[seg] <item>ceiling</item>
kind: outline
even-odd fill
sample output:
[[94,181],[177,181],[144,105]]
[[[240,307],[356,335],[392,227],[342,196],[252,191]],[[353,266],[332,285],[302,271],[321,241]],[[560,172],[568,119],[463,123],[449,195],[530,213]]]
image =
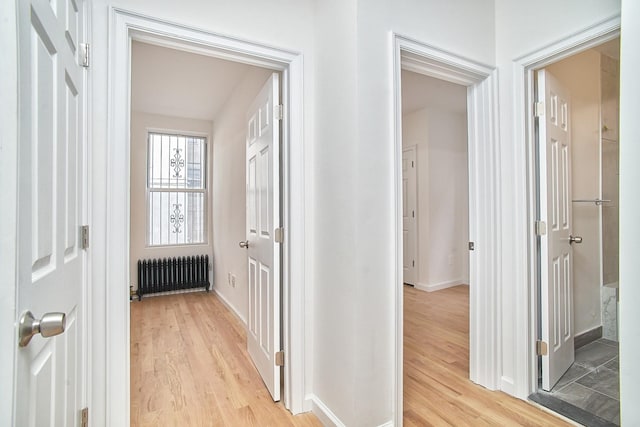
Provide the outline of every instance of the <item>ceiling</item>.
[[131,95],[132,111],[205,120],[213,120],[227,100],[234,89],[242,80],[248,70],[254,67],[248,65],[135,41],[132,42],[132,91]]
[[[228,99],[234,89],[252,66],[137,41],[132,42],[132,88],[131,99],[133,111],[206,120],[213,120]],[[402,113],[407,114],[426,108],[462,113],[466,113],[466,87],[402,69]]]
[[406,70],[402,70],[401,80],[402,82],[402,115],[409,114],[422,109],[435,109],[452,112],[461,113],[466,113],[467,94],[467,90],[465,86],[452,83]]

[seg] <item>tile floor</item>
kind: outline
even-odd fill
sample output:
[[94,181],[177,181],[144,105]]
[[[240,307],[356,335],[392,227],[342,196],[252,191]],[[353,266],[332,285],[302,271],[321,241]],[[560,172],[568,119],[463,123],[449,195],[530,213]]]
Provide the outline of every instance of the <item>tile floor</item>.
[[550,396],[554,397],[584,410],[613,424],[620,425],[619,404],[618,344],[617,342],[601,338],[576,350],[574,363],[551,391]]

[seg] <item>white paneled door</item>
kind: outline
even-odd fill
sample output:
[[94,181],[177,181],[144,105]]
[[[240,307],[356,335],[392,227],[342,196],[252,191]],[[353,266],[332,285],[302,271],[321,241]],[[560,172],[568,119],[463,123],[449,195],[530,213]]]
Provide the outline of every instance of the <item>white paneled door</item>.
[[[86,342],[84,298],[85,294],[85,251],[79,247],[79,234],[85,207],[85,173],[83,168],[85,151],[84,122],[84,102],[85,72],[79,61],[84,34],[84,2],[80,0],[28,0],[19,2],[19,94],[20,112],[18,226],[18,279],[16,328],[27,310],[37,319],[45,319],[39,326],[40,331],[24,346],[15,343],[16,361],[14,426],[80,426],[80,410],[86,403]],[[43,315],[56,312],[66,314],[64,319]],[[52,335],[64,325],[64,333]],[[24,330],[38,330],[37,324]]]
[[280,246],[276,239],[277,228],[280,224],[280,205],[279,201],[280,167],[279,75],[274,73],[267,81],[252,104],[247,115],[246,169],[246,198],[247,202],[246,221],[246,242],[241,242],[241,246],[246,247],[248,255],[249,309],[247,339],[248,351],[261,376],[275,401],[280,400],[280,378],[281,368],[276,362],[276,353],[281,350],[280,331]]
[[544,390],[550,390],[574,362],[572,274],[572,236],[571,153],[570,94],[547,70],[540,70],[537,74],[538,87],[537,98],[540,113],[538,119],[538,142],[540,153],[540,220],[546,224],[546,231],[541,237],[541,339],[547,346],[547,354],[542,356],[542,385]]
[[416,147],[415,146],[403,149],[402,160],[402,207],[403,229],[403,282],[407,284],[415,285],[417,281],[417,178]]

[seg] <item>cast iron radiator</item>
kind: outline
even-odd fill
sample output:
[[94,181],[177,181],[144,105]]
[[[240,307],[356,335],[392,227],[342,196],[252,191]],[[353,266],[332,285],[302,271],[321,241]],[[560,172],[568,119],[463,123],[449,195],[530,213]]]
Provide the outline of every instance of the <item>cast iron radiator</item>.
[[205,288],[208,293],[210,289],[209,274],[209,255],[143,260],[138,260],[138,285],[137,296],[140,301],[144,295],[154,293],[199,288]]

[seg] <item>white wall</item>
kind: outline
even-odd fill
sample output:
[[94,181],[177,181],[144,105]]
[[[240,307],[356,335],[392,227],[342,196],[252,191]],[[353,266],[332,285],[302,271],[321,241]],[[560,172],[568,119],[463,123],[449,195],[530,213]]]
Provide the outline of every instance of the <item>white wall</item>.
[[[469,283],[468,240],[468,199],[467,126],[466,114],[427,108],[403,116],[403,147],[417,146],[418,252],[418,282],[417,287],[426,290],[436,290],[449,285]],[[467,92],[463,90],[460,101],[465,105]]]
[[[271,72],[264,69],[252,68],[233,91],[219,113],[214,119],[212,144],[213,158],[212,168],[213,172],[211,210],[213,227],[213,263],[214,275],[213,288],[236,312],[246,322],[248,311],[248,288],[247,251],[239,247],[238,242],[246,239],[246,180],[245,176],[246,128],[246,113],[250,105]],[[236,286],[232,287],[228,279],[228,272],[236,275]]]
[[315,320],[313,393],[345,424],[355,426],[380,425],[391,420],[393,403],[395,327],[394,286],[395,259],[394,188],[393,107],[393,53],[391,39],[392,31],[423,41],[485,63],[494,63],[493,1],[472,1],[448,2],[411,0],[400,3],[389,0],[346,1],[325,1],[316,3],[317,94],[316,139],[313,155],[315,165],[314,250],[315,265],[314,316]]
[[525,76],[514,76],[514,61],[521,57],[615,15],[620,11],[620,0],[569,0],[561,2],[545,0],[535,2],[504,0],[495,0],[495,47],[496,61],[499,69],[500,103],[499,121],[502,151],[501,156],[503,241],[502,246],[503,259],[502,266],[502,308],[501,312],[502,326],[501,333],[502,389],[525,399],[529,391],[524,385],[526,381],[526,367],[530,357],[517,351],[526,344],[526,338],[517,333],[522,318],[518,316],[520,308],[516,304],[517,294],[527,294],[528,273],[527,268],[516,270],[516,266],[526,266],[528,262],[526,245],[529,227],[524,216],[513,216],[513,212],[527,213],[527,194],[526,147],[514,144],[516,126],[513,115],[515,104],[513,85]]
[[[130,177],[131,181],[130,204],[130,283],[136,291],[138,287],[137,272],[137,264],[138,260],[146,259],[198,255],[209,255],[210,260],[213,254],[211,214],[207,223],[206,244],[196,245],[154,247],[148,247],[146,242],[147,230],[147,204],[146,200],[147,158],[148,130],[159,130],[180,133],[196,133],[206,137],[208,145],[207,163],[211,165],[212,140],[211,135],[212,121],[165,116],[132,111],[131,118],[131,138]],[[211,183],[211,167],[208,167],[207,186]],[[211,192],[207,199],[211,201]]]
[[316,95],[315,136],[316,142],[308,154],[313,163],[314,173],[309,184],[313,186],[314,200],[307,219],[313,221],[312,247],[314,286],[308,307],[312,307],[314,330],[310,339],[314,374],[310,377],[313,405],[327,405],[335,418],[348,425],[356,425],[358,420],[355,408],[361,397],[355,390],[355,377],[360,369],[356,349],[361,344],[356,329],[358,306],[362,305],[357,290],[357,253],[368,250],[357,240],[356,225],[356,209],[358,202],[355,183],[359,160],[356,153],[357,72],[355,21],[356,5],[354,0],[327,0],[315,3],[315,47],[317,56],[314,82]]
[[640,371],[636,362],[640,359],[640,341],[638,337],[638,326],[640,322],[640,287],[637,282],[640,275],[640,264],[637,259],[640,252],[640,201],[638,197],[638,184],[640,180],[640,169],[637,165],[637,161],[640,157],[640,121],[637,116],[640,109],[640,81],[637,77],[640,66],[640,27],[637,22],[640,15],[640,3],[633,0],[622,0],[622,16],[620,85],[620,207],[620,231],[620,237],[620,361],[621,426],[636,425],[640,423],[640,407],[637,403],[638,384],[640,384]]
[[315,320],[313,393],[346,425],[379,425],[391,420],[393,403],[395,326],[394,285],[395,257],[394,188],[393,103],[391,33],[395,32],[451,50],[458,54],[488,63],[493,63],[493,1],[442,2],[413,0],[400,3],[389,0],[316,2],[317,93],[316,138],[313,155],[315,166],[314,186],[316,194],[313,217],[315,221],[314,250],[315,265],[314,316]]
[[[592,200],[601,197],[600,188],[600,54],[593,50],[589,50],[546,67],[571,94],[572,170],[572,198]],[[601,258],[600,207],[592,203],[572,203],[573,234],[583,237],[583,243],[573,245],[573,270],[574,334],[579,335],[602,325],[601,312]]]

